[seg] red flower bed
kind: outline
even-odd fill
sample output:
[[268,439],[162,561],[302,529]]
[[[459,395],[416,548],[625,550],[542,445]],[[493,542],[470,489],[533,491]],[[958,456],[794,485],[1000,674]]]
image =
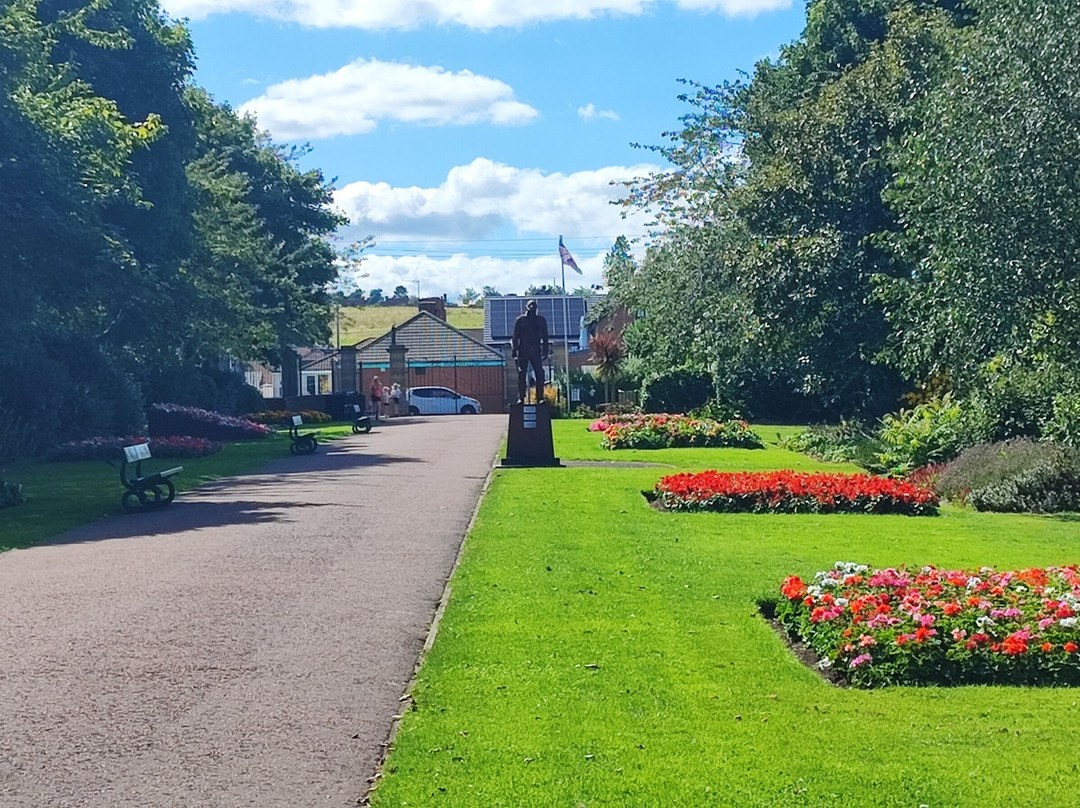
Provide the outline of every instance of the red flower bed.
[[1080,568],[1074,566],[999,572],[987,567],[976,570],[941,570],[927,566],[916,572],[904,568],[872,570],[862,565],[838,562],[833,569],[817,573],[810,584],[793,575],[785,579],[775,614],[788,631],[812,647],[821,659],[819,666],[840,672],[853,684],[866,687],[901,684],[1080,684]]
[[663,507],[673,510],[704,510],[724,512],[834,513],[839,512],[891,513],[914,515],[932,515],[937,513],[938,498],[933,492],[899,480],[862,474],[808,473],[781,471],[752,473],[708,471],[694,474],[685,473],[664,477],[655,485],[654,494]]

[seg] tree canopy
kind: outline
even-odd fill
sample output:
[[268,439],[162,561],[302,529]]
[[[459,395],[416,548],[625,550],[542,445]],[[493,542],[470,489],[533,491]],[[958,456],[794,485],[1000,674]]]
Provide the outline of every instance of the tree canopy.
[[741,80],[713,87],[687,81],[690,111],[658,150],[674,167],[631,184],[625,204],[650,208],[657,223],[651,246],[639,263],[617,244],[606,266],[613,299],[643,315],[626,341],[655,376],[681,367],[711,373],[719,394],[760,416],[799,418],[883,413],[914,388],[969,392],[987,385],[987,374],[1053,362],[1059,375],[1077,348],[1077,208],[1080,48],[1070,34],[1080,22],[1080,6],[1037,0],[810,0],[803,35]]
[[146,401],[158,397],[160,380],[218,362],[224,354],[240,359],[275,357],[282,347],[328,339],[325,286],[335,277],[334,251],[327,238],[343,220],[329,209],[330,189],[318,171],[300,172],[293,154],[274,145],[248,121],[192,84],[193,45],[184,26],[165,19],[154,0],[5,0],[0,6],[0,193],[0,255],[4,292],[0,297],[0,408],[30,423],[49,423],[49,437],[138,429]]

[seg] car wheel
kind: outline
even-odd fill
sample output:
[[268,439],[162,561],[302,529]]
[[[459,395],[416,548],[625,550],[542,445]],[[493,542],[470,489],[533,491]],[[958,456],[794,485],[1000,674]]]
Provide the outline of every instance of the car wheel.
[[476,410],[474,406],[470,405],[464,405],[461,409],[461,414],[476,414]]
[[413,416],[421,414],[420,413],[419,409],[415,406],[410,406],[408,411],[410,416],[411,415]]

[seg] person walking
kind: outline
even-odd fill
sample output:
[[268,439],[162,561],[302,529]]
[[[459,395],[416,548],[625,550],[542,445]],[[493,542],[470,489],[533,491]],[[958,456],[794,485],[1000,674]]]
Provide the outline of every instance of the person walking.
[[392,416],[397,417],[403,414],[402,405],[403,392],[398,382],[393,382],[390,392]]
[[375,376],[372,381],[370,388],[370,399],[372,412],[375,419],[378,420],[380,416],[382,393],[382,386],[379,377]]

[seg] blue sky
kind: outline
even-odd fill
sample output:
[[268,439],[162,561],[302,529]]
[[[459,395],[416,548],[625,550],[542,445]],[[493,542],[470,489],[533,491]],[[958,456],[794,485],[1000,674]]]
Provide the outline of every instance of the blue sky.
[[376,241],[353,282],[366,290],[404,285],[411,294],[457,296],[468,287],[493,286],[506,293],[562,279],[556,243],[561,234],[584,274],[567,271],[567,287],[601,284],[603,256],[618,235],[643,235],[644,216],[621,217],[618,183],[664,166],[656,153],[631,147],[632,143],[657,144],[690,108],[677,100],[681,77],[712,85],[734,78],[800,35],[804,24],[805,0],[162,0],[170,16],[188,19],[198,60],[195,80],[218,100],[250,114],[280,143],[311,144],[301,163],[334,179],[335,203],[351,220],[340,236],[347,241],[371,234]]

